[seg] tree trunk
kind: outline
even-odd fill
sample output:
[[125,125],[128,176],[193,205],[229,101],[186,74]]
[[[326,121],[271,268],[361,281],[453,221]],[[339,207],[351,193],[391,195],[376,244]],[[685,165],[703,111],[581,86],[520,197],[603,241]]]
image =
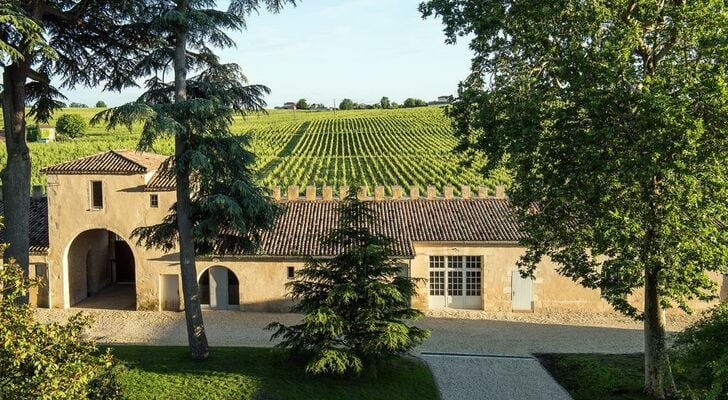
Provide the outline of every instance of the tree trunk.
[[[192,235],[190,178],[188,168],[179,165],[183,160],[188,144],[188,139],[191,132],[185,132],[184,136],[179,134],[175,138],[176,189],[177,199],[176,205],[178,222],[181,271],[185,313],[190,351],[190,355],[193,360],[205,360],[209,354],[209,349],[202,316],[197,278],[194,243]],[[176,33],[176,38],[174,62],[175,80],[175,103],[183,102],[187,99],[186,88],[186,46],[187,32],[182,30]],[[177,11],[186,12],[188,7],[186,0],[180,0],[177,4]]]
[[[30,190],[30,169],[31,163],[29,150],[26,142],[25,109],[26,94],[25,85],[30,66],[28,61],[18,61],[4,68],[3,77],[4,92],[3,97],[3,111],[6,147],[7,151],[7,166],[1,173],[2,179],[2,190],[4,206],[4,214],[5,238],[8,244],[3,256],[6,263],[12,259],[18,265],[22,267],[24,275],[28,277],[29,267],[29,212]],[[26,293],[17,300],[21,303],[28,304],[28,295]]]
[[645,345],[645,394],[655,399],[668,399],[674,397],[676,389],[673,379],[667,351],[665,314],[660,304],[660,298],[657,288],[657,274],[654,269],[648,268],[645,273],[645,298],[644,323]]

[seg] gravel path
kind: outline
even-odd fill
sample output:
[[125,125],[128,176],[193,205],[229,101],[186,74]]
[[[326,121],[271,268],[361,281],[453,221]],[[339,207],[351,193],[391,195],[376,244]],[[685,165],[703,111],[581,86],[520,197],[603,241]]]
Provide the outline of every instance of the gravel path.
[[[464,352],[504,354],[527,354],[545,352],[586,352],[621,353],[642,351],[643,336],[640,323],[612,314],[580,314],[576,313],[530,314],[467,312],[458,311],[451,314],[428,312],[428,316],[418,321],[416,325],[432,330],[431,338],[422,345],[420,351]],[[94,317],[95,323],[87,334],[103,343],[117,343],[167,345],[186,345],[184,313],[172,312],[120,311],[112,310],[81,310]],[[214,346],[271,346],[270,333],[262,328],[274,320],[290,324],[299,322],[300,316],[295,314],[238,312],[234,311],[204,311],[204,318],[210,344]],[[81,309],[59,310],[37,309],[38,320],[49,322],[62,322]],[[680,329],[696,317],[669,318],[669,326]],[[457,316],[461,319],[443,318],[448,316]]]
[[529,357],[495,357],[484,355],[475,355],[432,354],[424,353],[420,356],[426,361],[432,372],[439,387],[442,400],[480,399],[485,400],[540,400],[544,399],[557,400],[570,400],[571,396],[558,384],[536,359]]

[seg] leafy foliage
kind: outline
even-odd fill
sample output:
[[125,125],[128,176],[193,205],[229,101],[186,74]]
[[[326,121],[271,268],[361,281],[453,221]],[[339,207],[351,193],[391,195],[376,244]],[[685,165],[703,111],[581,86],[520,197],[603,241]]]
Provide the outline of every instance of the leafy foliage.
[[685,377],[687,384],[681,388],[681,395],[687,399],[716,400],[728,398],[728,346],[728,303],[724,302],[705,314],[703,318],[677,336],[673,348],[675,352],[674,364],[676,373]]
[[305,110],[309,109],[309,105],[306,100],[307,99],[302,98],[301,100],[300,98],[296,104],[296,109],[300,109]]
[[[674,303],[687,310],[686,300],[713,298],[715,288],[705,271],[728,271],[728,231],[715,222],[728,219],[728,138],[724,132],[728,122],[727,45],[728,7],[721,1],[665,2],[663,7],[641,1],[588,2],[570,1],[547,5],[535,1],[512,6],[509,2],[432,0],[421,4],[422,14],[442,16],[448,42],[471,34],[474,57],[471,75],[461,83],[457,99],[449,110],[463,151],[486,155],[489,169],[504,163],[514,174],[514,187],[509,191],[512,203],[520,209],[519,220],[529,234],[528,253],[520,265],[529,272],[545,254],[561,264],[561,272],[586,286],[600,288],[608,301],[626,314],[639,315],[626,297],[645,284],[645,270],[656,270],[663,307]],[[540,212],[531,212],[535,203]]]
[[352,100],[347,98],[348,99],[344,99],[340,102],[339,107],[340,110],[350,110],[354,109],[355,105],[355,104]]
[[391,107],[391,105],[390,101],[388,97],[384,96],[385,97],[382,97],[379,103],[381,108],[383,109],[387,109]]
[[273,322],[268,328],[276,330],[272,337],[284,339],[277,346],[307,357],[306,371],[316,374],[332,374],[359,373],[376,362],[406,353],[429,336],[429,332],[409,325],[405,321],[418,318],[422,313],[409,307],[409,301],[416,292],[417,280],[400,275],[403,268],[392,259],[391,239],[370,232],[374,216],[368,203],[358,200],[354,189],[340,205],[338,228],[333,230],[322,244],[341,253],[330,259],[310,259],[303,270],[297,272],[297,279],[287,285],[293,300],[297,302],[292,311],[305,314],[302,324],[287,326]]
[[408,108],[419,107],[423,107],[427,106],[427,104],[424,100],[413,98],[408,98],[403,102],[403,107]]
[[58,118],[56,125],[56,130],[59,134],[72,139],[80,137],[84,135],[88,127],[86,120],[80,114],[65,114]]
[[95,105],[96,108],[106,108],[108,107],[106,103],[103,101],[97,101]]
[[94,343],[83,338],[83,332],[91,323],[91,319],[80,314],[71,317],[65,325],[55,323],[41,324],[35,320],[34,311],[27,305],[18,304],[17,299],[31,287],[39,283],[26,279],[21,268],[12,264],[0,267],[0,286],[4,289],[0,298],[0,379],[0,399],[28,399],[32,398],[55,399],[110,399],[119,398],[121,394],[116,378],[114,367],[114,360],[110,352],[100,353]]

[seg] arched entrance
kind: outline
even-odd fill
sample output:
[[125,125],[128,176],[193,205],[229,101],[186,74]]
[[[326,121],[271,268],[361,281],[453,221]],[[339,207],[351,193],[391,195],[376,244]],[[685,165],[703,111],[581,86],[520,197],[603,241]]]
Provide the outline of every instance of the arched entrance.
[[239,310],[239,281],[233,272],[228,268],[221,266],[213,266],[204,271],[199,278],[200,301],[203,306],[207,306],[211,309],[234,310]]
[[126,241],[115,233],[105,229],[92,229],[81,233],[70,244],[67,252],[66,263],[68,282],[69,305],[84,308],[123,309],[136,309],[135,275],[136,265],[132,249]]

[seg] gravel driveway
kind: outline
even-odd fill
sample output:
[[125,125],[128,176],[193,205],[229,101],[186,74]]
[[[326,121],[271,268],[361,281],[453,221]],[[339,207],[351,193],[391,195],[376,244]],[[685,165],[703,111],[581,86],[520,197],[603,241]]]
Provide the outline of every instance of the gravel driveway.
[[[508,354],[527,354],[545,352],[580,352],[625,353],[642,351],[642,337],[641,324],[613,314],[518,314],[506,313],[500,314],[474,313],[456,315],[470,319],[442,318],[446,315],[429,316],[417,321],[417,325],[432,330],[431,338],[422,345],[420,350],[427,351]],[[103,343],[116,343],[166,345],[186,345],[184,314],[179,312],[120,311],[113,310],[82,310],[95,318],[95,324],[87,334]],[[276,321],[291,324],[299,320],[300,316],[296,314],[239,312],[235,311],[205,311],[203,314],[210,344],[214,346],[271,346],[269,339],[271,332],[262,330],[269,322]],[[80,310],[37,309],[38,320],[61,322]],[[680,328],[689,320],[672,318],[669,326]]]

